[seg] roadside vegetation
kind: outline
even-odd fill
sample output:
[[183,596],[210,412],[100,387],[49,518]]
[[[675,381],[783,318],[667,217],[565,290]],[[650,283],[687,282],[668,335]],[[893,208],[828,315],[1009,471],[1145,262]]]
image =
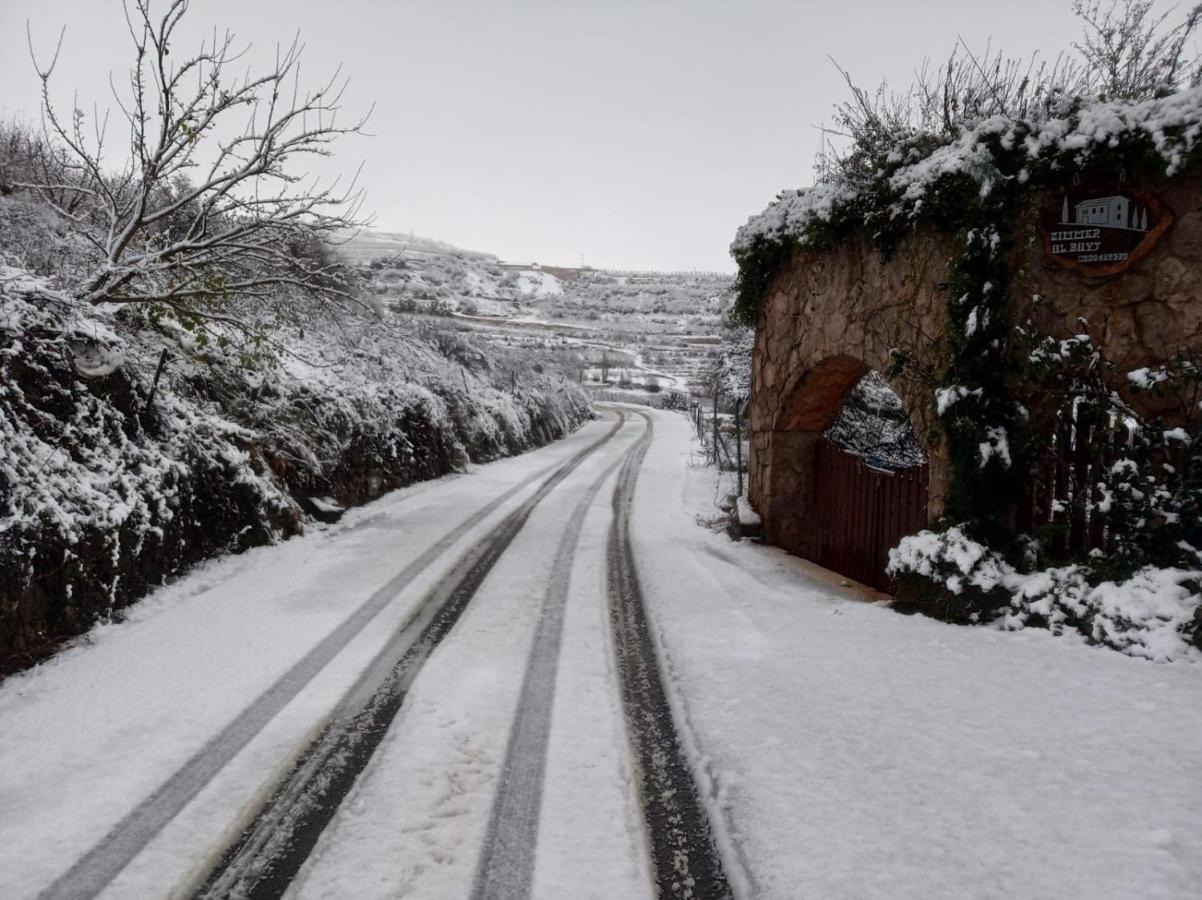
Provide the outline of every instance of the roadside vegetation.
[[[189,53],[174,33],[189,4],[178,0],[153,9],[141,0],[127,5],[133,59],[112,121],[88,124],[80,110],[58,112],[47,87],[42,128],[18,121],[0,124],[0,674],[23,667],[205,558],[278,540],[401,486],[540,445],[568,433],[590,415],[588,400],[562,373],[387,307],[371,290],[371,267],[339,256],[338,248],[360,223],[360,194],[351,186],[312,184],[302,163],[363,123],[335,124],[344,84],[336,79],[307,91],[299,74],[299,44],[285,48],[265,72],[245,72],[231,34]],[[38,69],[49,86],[57,57],[71,51],[68,33]]]

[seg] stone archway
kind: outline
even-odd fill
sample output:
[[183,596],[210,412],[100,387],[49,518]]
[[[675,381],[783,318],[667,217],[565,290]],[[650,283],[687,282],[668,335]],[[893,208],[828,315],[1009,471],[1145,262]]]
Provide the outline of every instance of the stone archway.
[[[864,380],[873,370],[864,360],[846,353],[827,357],[799,375],[781,395],[782,402],[770,428],[762,435],[751,497],[760,497],[765,540],[862,582],[886,590],[889,583],[884,571],[887,550],[904,536],[922,528],[928,520],[929,481],[928,452],[913,426],[915,417],[901,398],[880,377]],[[885,394],[892,399],[888,414],[866,410],[862,385],[868,384],[879,399]],[[858,397],[851,420],[842,416],[853,393]],[[905,438],[906,453],[899,453],[898,436]],[[837,419],[845,433],[831,429]],[[903,435],[896,430],[899,415]]]
[[[807,532],[816,448],[851,390],[868,371],[888,372],[896,349],[926,372],[940,369],[937,340],[945,318],[947,262],[953,251],[950,239],[938,234],[911,235],[902,251],[887,261],[864,239],[853,237],[837,252],[795,252],[776,272],[763,297],[754,351],[750,417],[749,499],[762,518],[766,541],[803,556],[811,556],[813,536]],[[927,444],[925,438],[933,432],[931,386],[911,379],[890,381],[926,454],[930,465],[927,518],[938,517],[949,473],[944,446]]]
[[803,556],[811,556],[811,533],[805,527],[813,494],[814,459],[818,443],[839,412],[846,396],[870,369],[866,363],[852,356],[838,355],[826,359],[796,378],[794,385],[784,393],[784,401],[768,434],[764,464],[759,474],[759,484],[753,488],[753,496],[758,493],[767,500],[761,511],[765,525],[765,538],[771,543]]

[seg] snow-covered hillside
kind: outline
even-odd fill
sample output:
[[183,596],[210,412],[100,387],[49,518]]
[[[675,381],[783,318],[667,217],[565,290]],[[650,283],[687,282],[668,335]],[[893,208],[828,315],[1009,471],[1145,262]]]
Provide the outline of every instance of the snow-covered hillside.
[[271,541],[304,528],[304,510],[320,514],[373,499],[396,487],[543,444],[574,429],[589,413],[587,399],[575,384],[506,353],[406,316],[312,311],[312,315],[247,336],[216,321],[191,329],[186,320],[133,306],[110,311],[73,301],[28,272],[0,266],[0,672],[27,664],[66,636],[80,631],[203,558]]
[[454,328],[477,333],[490,343],[550,356],[564,371],[597,388],[620,383],[638,390],[672,389],[686,393],[699,386],[715,360],[733,285],[732,277],[721,273],[691,272],[626,272],[507,263],[490,254],[466,250],[426,238],[365,230],[349,237],[336,251],[345,259],[364,267],[370,276],[370,293],[383,308],[420,315],[454,317]]

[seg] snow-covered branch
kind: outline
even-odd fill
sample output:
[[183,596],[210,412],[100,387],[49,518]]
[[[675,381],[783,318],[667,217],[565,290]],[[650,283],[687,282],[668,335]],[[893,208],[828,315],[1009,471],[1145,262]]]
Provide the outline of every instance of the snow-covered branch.
[[342,135],[360,133],[367,117],[342,124],[337,118],[348,81],[337,72],[317,88],[305,89],[299,80],[302,45],[297,37],[276,51],[274,62],[262,71],[232,71],[246,51],[236,49],[233,33],[215,34],[183,61],[176,46],[178,26],[188,10],[188,0],[170,0],[161,15],[153,15],[150,0],[129,0],[124,9],[135,56],[124,92],[112,89],[128,131],[128,156],[115,170],[105,147],[106,126],[99,120],[90,138],[77,105],[65,118],[51,100],[50,83],[63,47],[62,36],[49,62],[42,65],[30,49],[42,87],[43,125],[58,164],[21,185],[36,190],[95,251],[92,269],[78,284],[75,296],[90,303],[189,302],[201,298],[220,301],[270,285],[291,286],[323,296],[346,297],[334,265],[321,254],[312,260],[288,250],[361,225],[362,193],[354,183],[312,181],[298,166],[307,156],[329,156],[331,144]]

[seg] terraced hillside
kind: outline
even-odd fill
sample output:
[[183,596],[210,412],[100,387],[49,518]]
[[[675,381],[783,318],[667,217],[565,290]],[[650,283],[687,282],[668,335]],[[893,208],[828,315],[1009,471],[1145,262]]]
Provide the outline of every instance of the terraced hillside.
[[552,366],[593,388],[693,392],[716,359],[723,329],[723,314],[730,304],[732,277],[723,273],[685,272],[626,272],[507,263],[490,254],[460,249],[448,244],[424,238],[366,230],[348,240],[337,252],[367,269],[372,294],[383,307],[432,319],[431,327],[472,334],[485,341],[530,353],[531,365]]

